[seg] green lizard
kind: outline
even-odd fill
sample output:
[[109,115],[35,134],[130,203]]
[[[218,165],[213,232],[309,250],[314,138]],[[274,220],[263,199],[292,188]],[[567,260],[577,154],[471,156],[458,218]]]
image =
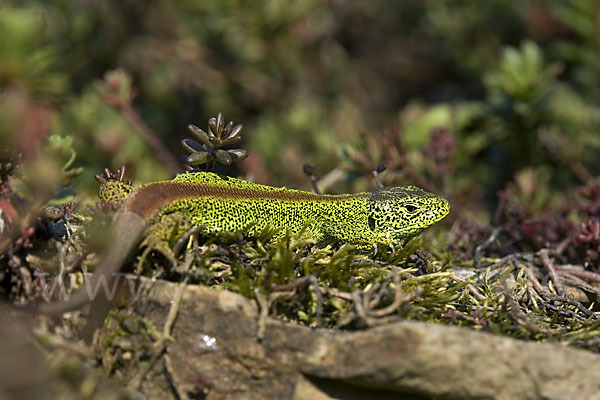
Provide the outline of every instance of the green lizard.
[[[402,243],[444,218],[449,213],[449,202],[443,198],[413,186],[380,188],[366,193],[335,195],[322,195],[296,190],[260,185],[207,172],[193,172],[181,174],[172,180],[150,183],[135,189],[127,182],[122,179],[123,171],[119,170],[119,180],[107,170],[107,177],[98,177],[101,184],[99,197],[106,202],[123,202],[113,227],[114,244],[104,255],[91,280],[91,287],[96,287],[101,277],[110,282],[110,276],[118,272],[130,253],[135,247],[148,226],[166,216],[173,214],[182,214],[194,226],[205,226],[205,232],[237,231],[251,226],[250,234],[258,232],[269,226],[281,231],[299,232],[304,229],[305,234],[317,241],[328,238],[365,246]],[[66,301],[39,305],[38,311],[45,314],[56,315],[78,308],[91,301],[89,294],[83,288]]]

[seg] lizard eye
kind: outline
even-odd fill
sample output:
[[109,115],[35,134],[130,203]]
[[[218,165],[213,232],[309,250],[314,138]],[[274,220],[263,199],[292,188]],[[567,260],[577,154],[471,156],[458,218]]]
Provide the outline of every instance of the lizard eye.
[[415,206],[410,204],[408,204],[403,207],[410,213],[413,213],[417,211],[418,209],[419,208]]

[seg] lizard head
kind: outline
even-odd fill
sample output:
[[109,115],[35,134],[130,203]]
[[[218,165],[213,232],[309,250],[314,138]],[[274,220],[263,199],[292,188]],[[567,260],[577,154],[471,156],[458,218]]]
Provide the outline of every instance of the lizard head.
[[449,213],[450,207],[448,201],[441,197],[425,191],[415,186],[380,188],[372,191],[368,203],[368,225],[370,230],[378,236],[384,236],[389,240],[395,242],[399,241],[404,242],[417,235],[428,227],[443,219]]

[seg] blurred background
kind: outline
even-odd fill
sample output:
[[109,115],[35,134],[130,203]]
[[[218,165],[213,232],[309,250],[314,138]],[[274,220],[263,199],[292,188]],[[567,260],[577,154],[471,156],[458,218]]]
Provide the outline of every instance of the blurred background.
[[[597,307],[600,290],[591,285],[600,282],[600,159],[600,9],[598,0],[378,0],[362,1],[340,0],[0,0],[0,297],[16,304],[38,299],[37,270],[64,274],[78,268],[101,230],[109,232],[102,220],[103,207],[85,209],[98,200],[94,175],[126,165],[128,178],[137,184],[170,178],[183,169],[179,158],[189,155],[180,142],[191,137],[189,123],[208,131],[207,120],[221,112],[225,120],[244,125],[241,142],[234,146],[249,151],[248,159],[228,166],[218,165],[215,171],[265,184],[312,190],[310,169],[324,193],[351,193],[374,190],[378,178],[387,186],[414,184],[449,198],[453,210],[440,226],[425,233],[426,252],[408,246],[389,258],[385,249],[376,255],[388,263],[413,266],[420,291],[408,318],[472,326],[518,337],[564,339],[599,352]],[[583,300],[554,303],[556,296],[527,300],[533,289],[515,284],[513,304],[503,275],[492,278],[481,267],[480,287],[486,302],[458,294],[466,286],[442,277],[424,281],[421,275],[460,265],[480,267],[481,255],[490,261],[540,248],[557,255],[557,276],[581,289]],[[47,393],[46,374],[36,354],[28,355],[27,327],[16,320],[0,328],[4,368],[0,374],[0,387],[12,386],[20,375],[42,382],[43,391],[31,385],[33,399]],[[369,269],[350,260],[346,246],[330,261],[312,263],[329,268],[316,274],[334,288],[376,282]],[[257,276],[233,273],[239,291],[265,285],[272,279],[288,279],[274,254]],[[550,293],[558,279],[547,279],[550,261],[535,264],[532,252],[528,268],[535,270]],[[91,387],[79,363],[65,369],[73,386]],[[312,294],[305,294],[303,311],[294,310],[306,323],[317,308]],[[106,373],[126,357],[103,352]],[[62,243],[67,234],[91,240],[88,247]],[[389,273],[381,267],[388,283],[375,287],[388,298],[392,292]],[[523,279],[524,267],[517,264],[512,271],[519,285],[536,277]],[[339,298],[329,309],[342,314]],[[534,318],[523,319],[515,304]],[[282,262],[290,278],[297,272]],[[92,228],[89,219],[99,220],[98,228]],[[329,257],[311,250],[310,257]],[[493,268],[505,268],[500,260]]]
[[[500,189],[512,188],[532,210],[561,205],[561,197],[598,174],[600,143],[600,10],[594,0],[526,1],[497,0],[484,2],[421,0],[355,2],[346,0],[255,0],[109,1],[77,0],[0,0],[0,137],[3,149],[19,149],[3,154],[6,159],[21,157],[26,160],[44,143],[57,151],[69,150],[66,156],[81,173],[69,183],[70,196],[93,199],[97,185],[91,177],[106,167],[128,166],[128,177],[138,183],[169,178],[176,172],[159,153],[166,151],[176,159],[185,153],[179,142],[189,136],[188,123],[206,129],[208,118],[223,112],[224,119],[245,125],[241,146],[251,153],[246,161],[217,171],[272,185],[310,189],[310,180],[302,172],[303,163],[313,163],[328,193],[372,190],[375,186],[371,171],[385,159],[388,169],[379,175],[385,185],[417,184],[450,197],[457,211],[491,219]],[[153,132],[164,149],[159,152],[144,139],[144,130]],[[44,176],[39,169],[29,173]]]

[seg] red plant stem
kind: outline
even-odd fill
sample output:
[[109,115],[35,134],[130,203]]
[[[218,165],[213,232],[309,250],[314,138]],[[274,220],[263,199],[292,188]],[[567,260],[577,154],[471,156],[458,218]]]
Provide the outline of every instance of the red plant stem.
[[117,107],[132,126],[138,131],[153,150],[160,161],[174,174],[175,174],[181,171],[181,166],[177,160],[158,138],[158,135],[151,129],[144,122],[133,109],[130,104],[119,104]]

